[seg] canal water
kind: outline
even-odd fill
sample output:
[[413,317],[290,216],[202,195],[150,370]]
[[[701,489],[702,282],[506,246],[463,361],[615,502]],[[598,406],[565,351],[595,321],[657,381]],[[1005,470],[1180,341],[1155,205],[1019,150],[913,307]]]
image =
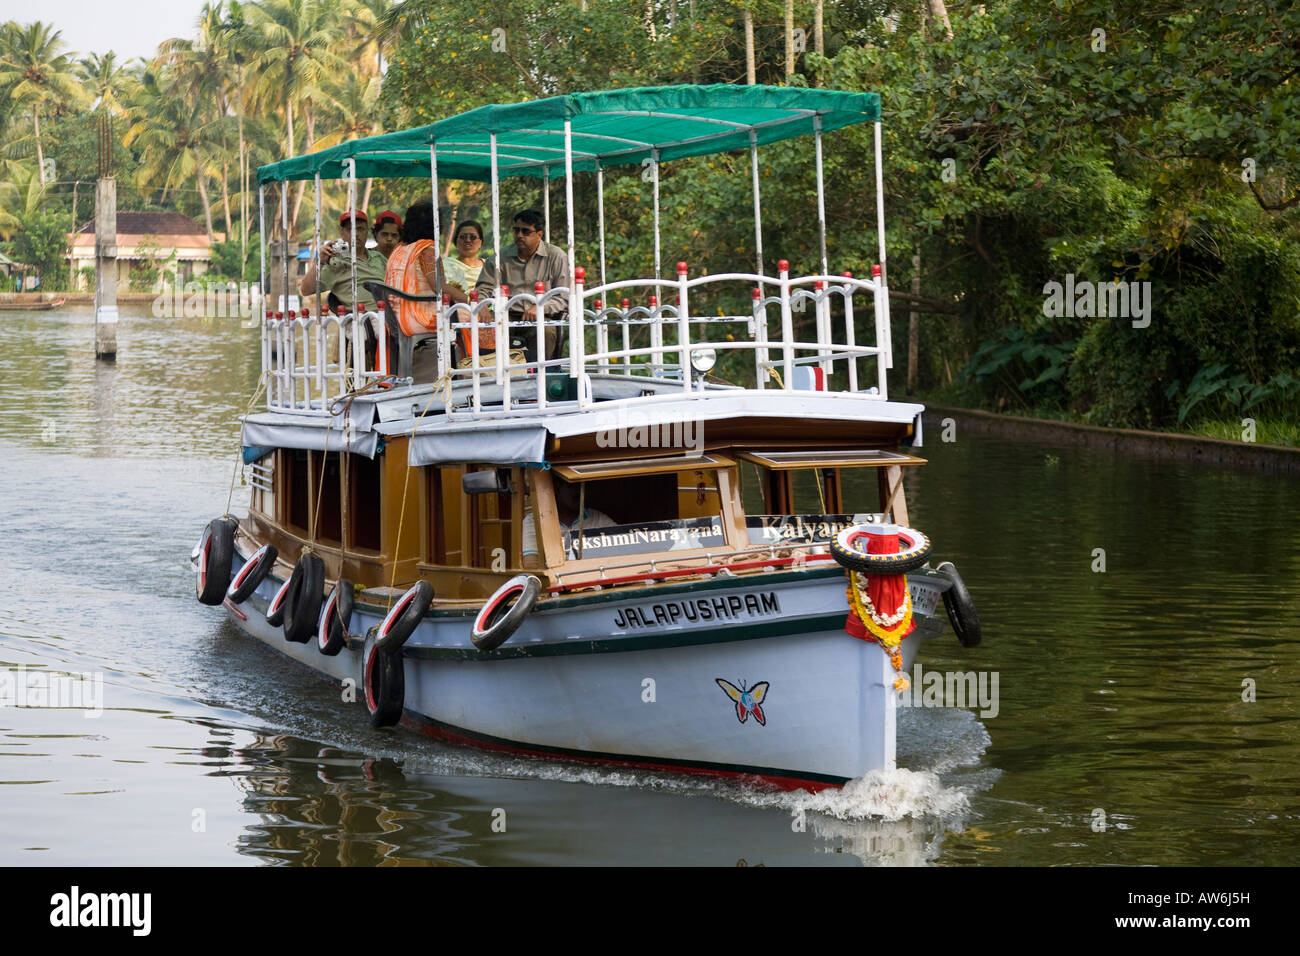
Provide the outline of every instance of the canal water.
[[236,630],[221,610],[196,604],[187,555],[208,518],[245,507],[235,417],[247,407],[257,379],[257,334],[235,320],[123,318],[116,363],[95,362],[90,308],[0,317],[0,674],[101,674],[100,715],[83,708],[0,707],[0,864],[541,864],[882,865],[1293,864],[1300,861],[1300,586],[1300,524],[1293,480],[1015,443],[928,429],[927,465],[909,487],[912,523],[932,536],[937,559],[954,560],[975,597],[986,635],[981,647],[963,650],[950,633],[925,647],[923,669],[998,676],[992,706],[906,708],[900,712],[900,770],[823,794],[771,794],[685,777],[497,757],[435,743],[404,730],[371,730],[362,707],[341,704],[335,687]]

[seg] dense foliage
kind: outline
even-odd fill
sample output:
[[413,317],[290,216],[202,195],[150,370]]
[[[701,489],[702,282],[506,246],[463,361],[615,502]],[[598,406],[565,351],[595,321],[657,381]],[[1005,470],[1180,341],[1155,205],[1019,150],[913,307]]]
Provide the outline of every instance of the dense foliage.
[[[918,391],[993,407],[1078,416],[1100,424],[1192,427],[1256,416],[1267,425],[1259,439],[1300,441],[1300,8],[1220,0],[1134,4],[1092,0],[1007,0],[973,3],[806,0],[790,3],[797,34],[786,37],[784,0],[386,0],[264,0],[208,4],[192,38],[168,41],[150,64],[118,64],[111,53],[70,58],[49,26],[6,24],[0,49],[0,236],[16,236],[51,209],[71,216],[72,181],[81,181],[83,219],[95,170],[91,112],[112,113],[124,206],[181,208],[226,237],[220,269],[237,271],[256,244],[242,241],[257,218],[246,175],[259,164],[370,133],[429,122],[473,107],[587,89],[680,82],[784,82],[880,92],[884,104],[889,277],[893,298],[897,391],[905,381],[909,308],[918,310]],[[754,265],[747,155],[729,155],[669,164],[663,171],[664,259],[714,271]],[[825,138],[831,266],[865,273],[875,259],[871,132],[852,128]],[[815,189],[806,143],[763,149],[766,265],[783,257],[804,268],[817,261]],[[610,270],[643,274],[652,266],[649,186],[634,169],[606,176]],[[583,176],[576,211],[582,260],[594,262],[594,190]],[[460,216],[485,214],[483,188],[451,182],[441,200]],[[378,182],[364,186],[369,208],[400,207],[422,184]],[[302,236],[315,218],[312,190],[290,187],[291,232]],[[1119,281],[1143,315],[1097,315],[1096,304]],[[509,184],[506,206],[537,202],[536,184]],[[42,154],[57,164],[54,184],[32,178]],[[1088,291],[1085,299],[1052,302],[1051,284]],[[326,220],[345,203],[337,185],[325,193]]]

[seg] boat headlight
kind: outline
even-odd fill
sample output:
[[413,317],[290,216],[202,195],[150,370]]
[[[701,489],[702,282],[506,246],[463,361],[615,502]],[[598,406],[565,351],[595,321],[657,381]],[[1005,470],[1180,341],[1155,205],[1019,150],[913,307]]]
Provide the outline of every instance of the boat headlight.
[[703,374],[709,372],[714,366],[716,362],[716,351],[712,348],[693,349],[690,354],[690,361],[693,368],[698,372]]

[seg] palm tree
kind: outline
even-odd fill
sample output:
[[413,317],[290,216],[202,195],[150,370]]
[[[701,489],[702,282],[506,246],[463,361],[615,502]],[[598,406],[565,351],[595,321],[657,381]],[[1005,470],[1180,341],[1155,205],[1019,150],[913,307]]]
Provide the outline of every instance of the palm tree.
[[94,53],[77,60],[77,71],[87,94],[91,99],[90,109],[106,108],[112,115],[120,115],[126,110],[125,104],[134,84],[138,83],[138,77],[133,74],[134,61],[123,64],[118,61],[116,52],[111,51],[102,55]]
[[[339,39],[337,7],[326,0],[264,0],[247,8],[249,33],[256,47],[249,67],[258,77],[253,94],[255,103],[265,108],[283,108],[286,127],[285,157],[296,155],[294,120],[295,109],[301,110],[306,130],[304,152],[311,151],[314,145],[315,123],[313,101],[321,97],[321,85],[328,76],[341,76],[354,70],[350,63],[334,51]],[[295,231],[306,182],[300,180],[291,212],[290,229]]]
[[219,140],[220,126],[207,115],[207,104],[191,100],[171,76],[151,72],[146,74],[130,116],[132,123],[124,138],[125,145],[137,145],[142,159],[136,174],[136,183],[146,195],[161,182],[164,202],[168,191],[193,178],[197,181],[209,242],[214,239],[211,209],[205,180],[211,172],[210,152]]
[[343,17],[344,24],[357,44],[355,51],[357,55],[354,59],[359,60],[363,55],[369,60],[369,53],[373,48],[374,67],[373,76],[383,76],[383,47],[386,33],[385,26],[386,16],[393,7],[391,0],[348,0]]
[[6,162],[4,181],[0,181],[0,239],[9,240],[21,228],[24,221],[39,210],[47,198],[47,187],[41,182],[38,170],[19,163]]
[[59,52],[63,46],[60,32],[38,21],[24,27],[12,22],[6,24],[0,37],[0,88],[10,87],[9,96],[16,105],[30,107],[40,183],[45,184],[44,158],[40,132],[40,113],[45,106],[55,107],[65,102],[81,105],[85,103],[85,94],[67,54]]

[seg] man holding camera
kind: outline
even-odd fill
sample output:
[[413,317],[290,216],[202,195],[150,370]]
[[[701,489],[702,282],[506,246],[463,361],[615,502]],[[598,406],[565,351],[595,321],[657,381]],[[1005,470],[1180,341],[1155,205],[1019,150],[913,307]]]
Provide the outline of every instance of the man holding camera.
[[[351,247],[353,231],[349,215],[346,211],[340,219],[340,239],[322,243],[319,255],[320,263],[319,277],[314,261],[299,281],[299,291],[304,298],[315,295],[318,289],[328,295],[328,306],[332,311],[341,305],[352,311],[352,268],[354,257]],[[357,301],[363,309],[374,308],[375,299],[364,287],[364,281],[384,282],[387,264],[384,255],[365,249],[370,227],[364,211],[356,211],[356,245],[355,256]]]

